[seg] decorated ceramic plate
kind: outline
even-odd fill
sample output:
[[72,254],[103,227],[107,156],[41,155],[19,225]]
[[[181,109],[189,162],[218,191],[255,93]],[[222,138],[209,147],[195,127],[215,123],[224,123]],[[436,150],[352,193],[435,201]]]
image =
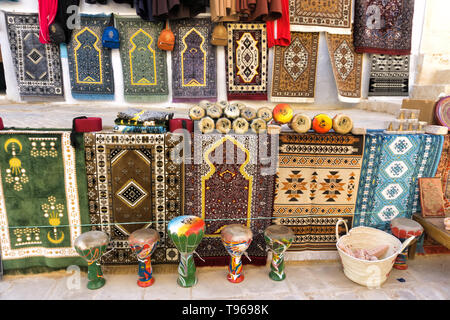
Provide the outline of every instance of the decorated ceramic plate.
[[450,96],[449,96],[441,98],[438,102],[437,102],[435,111],[436,115],[436,117],[440,125],[450,128]]

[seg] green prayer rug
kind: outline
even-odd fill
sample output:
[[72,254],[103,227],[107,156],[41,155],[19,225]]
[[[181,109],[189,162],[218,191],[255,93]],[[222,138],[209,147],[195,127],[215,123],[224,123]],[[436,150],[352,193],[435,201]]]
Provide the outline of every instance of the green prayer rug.
[[163,22],[148,22],[136,17],[116,17],[116,26],[120,34],[120,54],[123,72],[124,86],[124,94],[126,101],[133,102],[159,102],[167,100],[169,91],[168,86],[168,81],[166,57],[166,52],[158,48],[157,43],[159,35],[163,28]]
[[70,131],[60,130],[27,130],[0,130],[0,144],[2,151],[0,155],[0,239],[3,264],[5,270],[33,268],[42,271],[49,269],[62,268],[72,265],[86,266],[86,262],[79,256],[73,247],[75,239],[82,233],[91,228],[80,226],[89,223],[86,172],[84,157],[84,143],[81,134],[77,135],[77,147],[76,151],[70,144]]
[[76,99],[85,100],[114,100],[114,79],[111,58],[111,49],[102,47],[102,37],[104,30],[109,25],[110,16],[102,15],[86,15],[82,14],[80,18],[80,27],[73,30],[71,41],[67,44],[67,49],[72,96]]

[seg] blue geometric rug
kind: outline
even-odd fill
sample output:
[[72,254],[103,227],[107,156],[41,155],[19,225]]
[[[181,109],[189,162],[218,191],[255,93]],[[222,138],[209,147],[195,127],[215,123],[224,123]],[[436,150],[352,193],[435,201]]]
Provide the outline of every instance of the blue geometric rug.
[[380,133],[369,133],[366,137],[366,141],[355,213],[354,227],[359,226],[368,226],[384,230],[389,230],[390,221],[397,217],[404,217],[411,218],[412,214],[421,211],[419,195],[418,178],[423,177],[431,177],[435,175],[441,154],[444,140],[443,136],[419,134],[415,135],[387,135]]
[[42,44],[39,40],[39,23],[37,14],[27,14],[5,13],[5,18],[7,26],[7,31],[17,82],[18,89],[21,99],[26,101],[63,100],[64,96],[62,72],[59,46],[54,44]]

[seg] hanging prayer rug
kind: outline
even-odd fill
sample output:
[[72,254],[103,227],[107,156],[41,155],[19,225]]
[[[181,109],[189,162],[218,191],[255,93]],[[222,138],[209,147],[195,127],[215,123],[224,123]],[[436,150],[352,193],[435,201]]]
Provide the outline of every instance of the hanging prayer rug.
[[63,100],[64,96],[62,72],[59,46],[52,44],[42,44],[39,40],[39,23],[37,14],[21,14],[5,13],[5,17],[7,25],[7,32],[11,50],[11,53],[15,70],[18,88],[21,99],[26,100],[40,100],[44,99],[59,100]]
[[389,229],[390,221],[397,217],[404,217],[411,218],[413,214],[421,211],[419,192],[418,179],[422,177],[434,177],[441,155],[444,140],[444,136],[422,134],[412,135],[386,135],[379,133],[369,133],[366,137],[365,153],[361,173],[361,177],[356,205],[354,226],[367,226],[385,230]]
[[0,144],[3,151],[0,156],[0,239],[3,266],[5,270],[16,269],[43,270],[57,268],[62,268],[72,265],[87,266],[86,262],[80,257],[73,247],[75,239],[89,228],[80,226],[90,222],[87,208],[86,177],[82,134],[76,136],[79,148],[75,149],[71,146],[70,131],[52,130],[19,130],[0,130]]
[[409,55],[411,52],[411,46],[412,26],[414,11],[414,0],[355,0],[354,35],[354,43],[357,53],[371,53],[397,55]]
[[[224,226],[237,223],[245,225],[253,231],[253,239],[252,243],[247,251],[252,261],[244,257],[242,262],[265,266],[267,257],[263,233],[266,227],[271,224],[271,210],[273,202],[275,163],[271,172],[269,161],[271,146],[277,143],[270,140],[277,135],[254,134],[234,135],[208,134],[210,135],[195,134],[192,154],[194,158],[186,167],[186,191],[185,214],[199,215],[206,221],[206,231],[203,239],[196,250],[205,262],[196,258],[196,264],[201,265],[227,265],[230,258],[221,241],[221,231]],[[260,158],[263,153],[266,159]],[[270,151],[265,152],[263,148]]]
[[368,96],[408,96],[409,88],[409,55],[394,55],[370,54],[371,66],[369,89]]
[[125,100],[131,102],[160,102],[168,100],[168,80],[166,58],[166,51],[160,50],[157,46],[157,41],[163,26],[163,22],[147,22],[139,18],[131,17],[125,17],[115,16],[116,26],[120,34],[120,54],[122,66],[124,83],[124,92]]
[[310,103],[314,102],[317,60],[319,40],[319,33],[311,33],[291,32],[291,44],[287,47],[275,46],[274,55],[271,102],[277,102]]
[[109,254],[103,256],[102,261],[108,264],[133,264],[138,263],[136,257],[131,251],[128,245],[128,237],[133,231],[146,227],[152,228],[160,233],[160,243],[152,255],[152,263],[176,263],[178,259],[178,252],[166,233],[168,221],[182,213],[183,165],[175,163],[169,155],[176,145],[182,142],[182,136],[173,134],[96,134],[90,133],[85,135],[86,155],[86,162],[88,182],[89,211],[92,224],[100,224],[92,228],[96,230],[101,230],[107,233],[110,237],[109,249],[115,249]]
[[339,219],[344,219],[351,228],[353,221],[353,216],[358,188],[364,148],[364,136],[305,133],[307,134],[280,133],[279,160],[279,167],[276,175],[274,209],[273,214],[275,223],[291,227],[296,235],[290,250],[294,251],[315,250],[313,251],[336,250],[335,225]]
[[352,0],[289,0],[289,9],[290,15],[291,31],[308,32],[319,32],[323,31],[335,34],[351,34],[352,10]]
[[267,46],[266,25],[259,23],[227,23],[228,37],[228,45],[226,51],[226,66],[227,94],[228,100],[267,100],[268,53]]
[[338,92],[338,97],[340,101],[352,103],[360,102],[361,97],[363,55],[355,52],[353,45],[353,40],[352,35],[336,35],[327,33],[326,36],[329,54],[332,66],[334,76]]
[[93,99],[106,100],[110,100],[114,99],[114,79],[111,61],[111,49],[102,47],[102,37],[104,29],[108,26],[110,17],[103,15],[81,15],[80,20],[80,28],[74,29],[71,40],[67,47],[72,96],[76,99],[95,100]]
[[171,22],[171,27],[175,35],[175,45],[172,54],[172,80],[173,102],[184,102],[206,100],[217,101],[217,82],[216,47],[211,44],[212,23],[210,19],[193,19],[185,20],[175,20]]

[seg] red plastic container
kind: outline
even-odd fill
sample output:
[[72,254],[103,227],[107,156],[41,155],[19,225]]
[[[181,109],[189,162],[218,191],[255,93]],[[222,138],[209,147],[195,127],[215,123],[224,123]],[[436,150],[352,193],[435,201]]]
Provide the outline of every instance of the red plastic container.
[[172,132],[173,132],[178,129],[185,129],[189,131],[189,132],[193,132],[194,126],[193,120],[189,119],[180,118],[177,118],[169,120],[169,131]]
[[89,117],[85,119],[75,119],[75,131],[78,132],[92,132],[101,131],[102,129],[102,118],[96,117]]

